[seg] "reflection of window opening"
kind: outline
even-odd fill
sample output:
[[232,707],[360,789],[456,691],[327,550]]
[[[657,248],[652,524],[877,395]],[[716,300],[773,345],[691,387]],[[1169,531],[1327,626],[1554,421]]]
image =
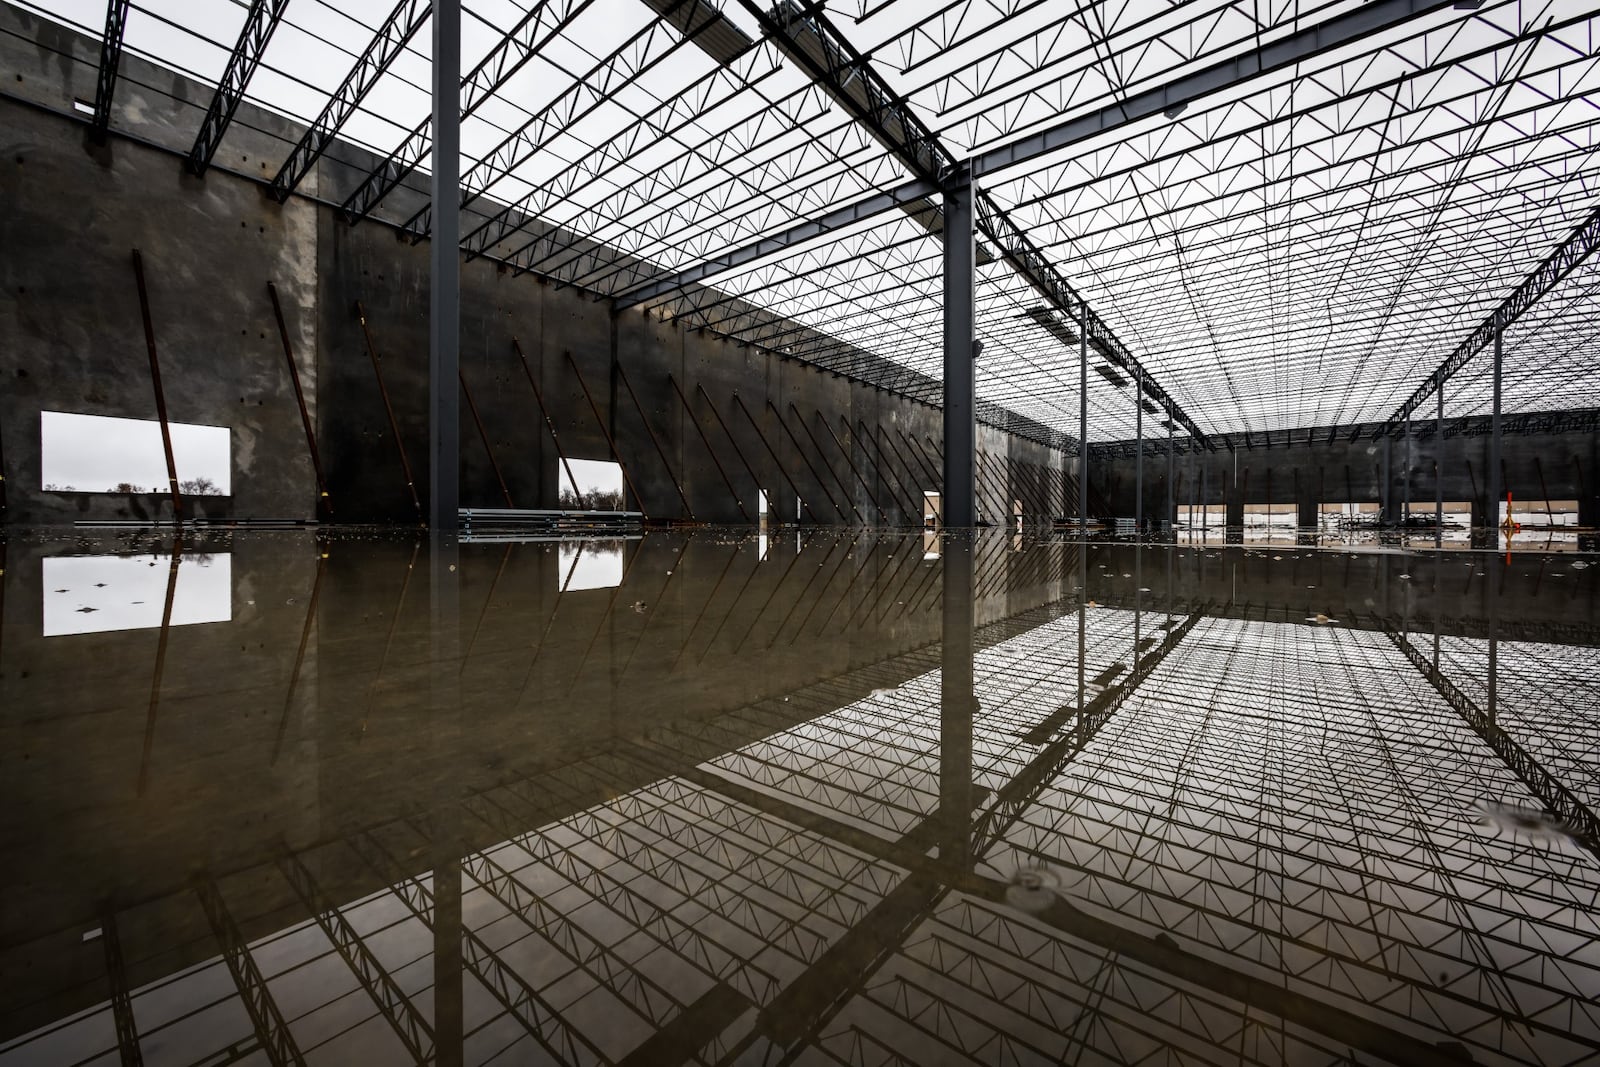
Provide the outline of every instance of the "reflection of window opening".
[[938,560],[941,555],[940,534],[934,531],[926,531],[923,536],[923,560]]
[[[570,459],[559,465],[559,485],[558,506],[565,510],[610,511],[626,511],[626,500],[623,489],[624,483],[620,465],[610,461]],[[575,478],[579,485],[572,484]]]
[[619,539],[607,540],[563,541],[560,545],[559,589],[563,592],[616,587],[621,583],[623,571],[623,552],[627,542]]
[[941,521],[941,493],[933,491],[923,491],[922,521],[925,526],[938,525]]
[[769,538],[763,523],[763,527],[758,536],[758,561],[766,561],[769,550]]
[[[41,484],[46,491],[108,493],[167,493],[171,489],[159,422],[146,420],[46,411],[40,412],[41,455]],[[168,422],[180,493],[192,496],[225,496],[231,493],[231,434],[229,428]]]
[[1346,525],[1358,525],[1375,523],[1379,519],[1380,506],[1375,502],[1323,502],[1319,508],[1319,525],[1324,528],[1335,528]]
[[1298,519],[1296,507],[1291,503],[1275,503],[1271,504],[1244,504],[1243,517],[1245,528],[1296,528]]
[[170,556],[133,556],[111,555],[45,557],[42,561],[43,589],[43,637],[160,627],[165,610],[168,585],[172,582],[172,608],[169,625],[191,625],[231,620],[231,555],[224,553],[183,554],[173,577]]

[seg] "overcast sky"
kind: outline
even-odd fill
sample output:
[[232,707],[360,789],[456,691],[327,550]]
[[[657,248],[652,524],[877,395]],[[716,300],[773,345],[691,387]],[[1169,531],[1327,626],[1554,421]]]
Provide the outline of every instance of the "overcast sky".
[[[41,415],[42,484],[90,492],[110,491],[119,483],[127,482],[159,493],[168,491],[168,477],[159,423],[154,421],[43,411]],[[220,496],[231,493],[230,432],[228,428],[169,423],[179,482],[204,477],[217,485]]]
[[[581,493],[604,492],[622,493],[623,480],[620,466],[615,462],[577,459],[568,459],[565,465],[570,465],[572,474],[582,486]],[[561,491],[575,491],[564,465],[558,463],[560,479]]]

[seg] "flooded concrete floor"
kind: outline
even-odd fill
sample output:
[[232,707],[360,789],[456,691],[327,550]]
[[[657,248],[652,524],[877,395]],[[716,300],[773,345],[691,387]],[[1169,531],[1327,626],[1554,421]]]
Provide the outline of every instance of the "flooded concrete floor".
[[1600,1062],[1600,652],[1600,558],[1573,544],[1504,554],[1407,546],[1080,544],[1069,536],[784,529],[761,536],[715,529],[608,540],[479,542],[437,550],[404,534],[343,531],[169,535],[130,531],[11,537],[0,583],[0,870],[0,1064],[943,1064],[947,1063],[1568,1064]]

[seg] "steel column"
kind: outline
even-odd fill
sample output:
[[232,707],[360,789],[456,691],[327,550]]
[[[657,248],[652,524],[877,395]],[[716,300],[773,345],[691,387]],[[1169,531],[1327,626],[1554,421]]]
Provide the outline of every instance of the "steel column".
[[1175,474],[1175,450],[1174,432],[1171,420],[1168,420],[1169,435],[1167,453],[1168,465],[1166,484],[1166,495],[1165,520],[1169,525],[1173,523],[1175,516],[1174,480]]
[[1435,457],[1434,463],[1435,479],[1435,546],[1442,544],[1443,494],[1443,476],[1441,460],[1444,434],[1444,383],[1441,382],[1437,392],[1437,404],[1436,425],[1434,441]]
[[1404,422],[1404,439],[1405,443],[1404,460],[1404,468],[1402,480],[1402,499],[1401,518],[1402,526],[1410,521],[1410,503],[1411,475],[1413,448],[1410,413],[1408,413]]
[[969,169],[961,166],[944,193],[943,276],[944,287],[943,422],[945,443],[943,465],[943,501],[944,525],[955,528],[972,527],[976,520],[974,496],[975,487],[976,411],[975,380],[975,255],[973,190]]
[[1080,489],[1079,493],[1080,531],[1086,531],[1088,524],[1088,486],[1089,482],[1087,424],[1087,359],[1089,328],[1089,309],[1086,301],[1080,300],[1079,359],[1080,410],[1079,415],[1079,471]]
[[431,195],[434,229],[430,252],[430,360],[429,364],[430,434],[429,461],[429,527],[436,531],[459,528],[460,399],[459,342],[460,324],[460,94],[461,0],[438,0],[433,5],[432,112],[433,142]]
[[1142,420],[1144,399],[1142,378],[1136,378],[1134,392],[1136,415],[1135,489],[1135,523],[1136,535],[1143,535],[1143,447]]
[[1493,340],[1492,401],[1488,467],[1486,474],[1486,485],[1488,492],[1486,518],[1491,529],[1499,526],[1498,507],[1504,493],[1501,464],[1502,446],[1502,380],[1503,358],[1503,331],[1496,329]]

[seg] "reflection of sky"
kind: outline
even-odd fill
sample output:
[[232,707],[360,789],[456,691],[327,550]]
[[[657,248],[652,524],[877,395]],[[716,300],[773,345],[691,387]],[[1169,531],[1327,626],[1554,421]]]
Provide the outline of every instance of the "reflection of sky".
[[623,550],[625,542],[621,539],[605,541],[562,542],[560,546],[560,590],[565,591],[615,587],[621,584],[623,569]]
[[[42,484],[90,492],[105,492],[124,482],[157,492],[167,492],[168,476],[159,423],[155,421],[43,411],[41,417]],[[215,483],[221,496],[231,493],[230,430],[224,427],[169,423],[177,472],[180,481],[204,477]]]
[[[43,558],[43,637],[157,627],[161,624],[170,569],[170,556],[56,556]],[[231,555],[225,553],[182,558],[174,586],[171,625],[184,625],[231,620]]]
[[[570,466],[572,477],[577,479],[582,486],[581,494],[613,492],[620,494],[623,489],[621,467],[614,462],[576,459],[569,459],[565,465]],[[562,491],[575,492],[564,465],[558,463],[560,478],[560,487]]]

